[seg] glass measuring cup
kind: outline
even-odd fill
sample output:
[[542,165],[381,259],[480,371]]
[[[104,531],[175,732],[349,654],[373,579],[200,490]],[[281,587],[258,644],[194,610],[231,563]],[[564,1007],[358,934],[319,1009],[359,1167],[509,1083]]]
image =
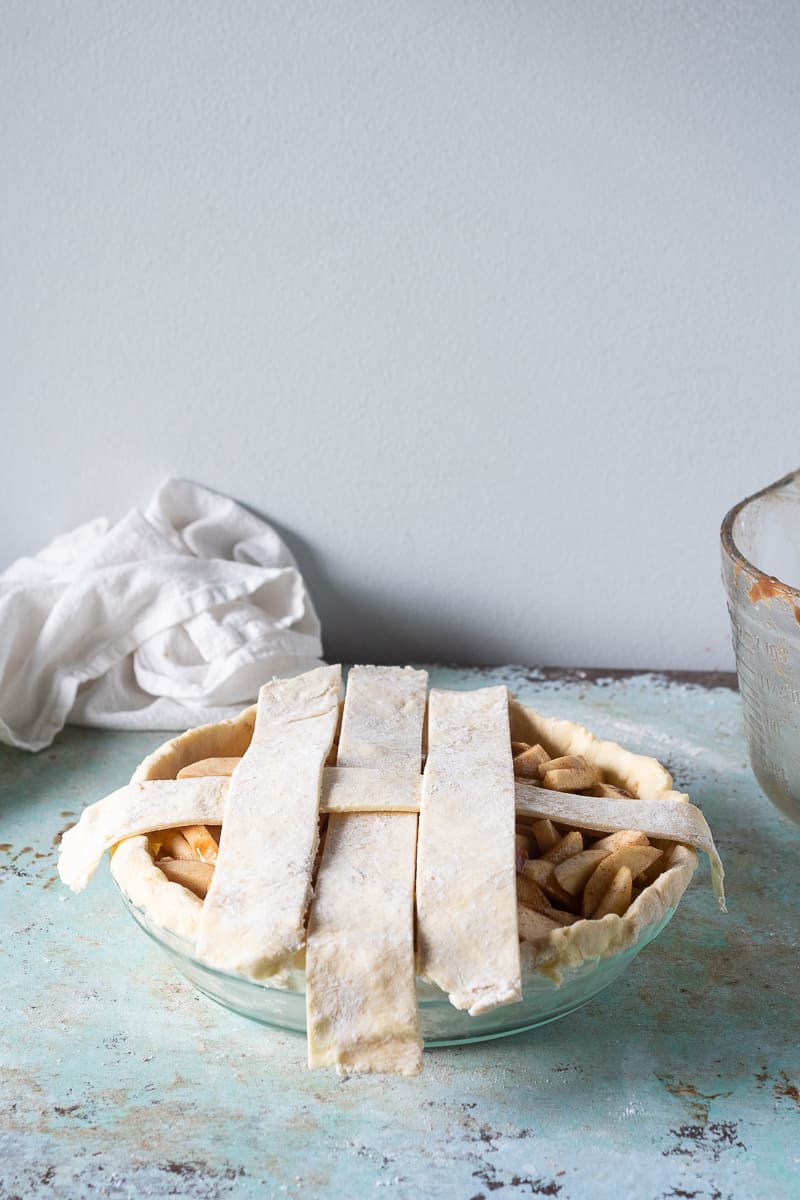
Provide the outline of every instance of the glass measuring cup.
[[795,471],[734,506],[726,516],[721,526],[722,576],[726,592],[752,769],[762,790],[785,815],[800,823],[800,471]]

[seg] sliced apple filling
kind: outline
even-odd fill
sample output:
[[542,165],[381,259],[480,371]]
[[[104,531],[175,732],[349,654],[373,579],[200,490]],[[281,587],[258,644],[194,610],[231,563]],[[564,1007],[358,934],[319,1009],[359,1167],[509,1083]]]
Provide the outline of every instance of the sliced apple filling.
[[[518,814],[516,822],[518,910],[520,941],[535,942],[547,937],[552,930],[575,923],[579,919],[600,919],[611,913],[622,917],[645,886],[653,882],[667,862],[672,843],[653,845],[643,831],[623,830],[610,835],[584,830],[570,829],[547,818],[537,820]],[[515,777],[529,780],[550,790],[608,799],[636,799],[628,789],[606,782],[602,771],[577,754],[552,758],[542,745],[513,741],[512,748]]]

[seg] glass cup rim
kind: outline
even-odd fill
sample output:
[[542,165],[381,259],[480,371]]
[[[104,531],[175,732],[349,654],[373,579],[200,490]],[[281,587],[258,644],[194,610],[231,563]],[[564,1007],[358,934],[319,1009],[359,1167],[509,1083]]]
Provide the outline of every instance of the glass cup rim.
[[773,585],[778,585],[773,589],[789,597],[795,597],[800,601],[800,587],[795,587],[763,571],[750,561],[737,546],[733,536],[733,526],[738,515],[753,502],[794,483],[800,487],[800,468],[788,473],[780,479],[741,500],[729,510],[723,519],[720,530],[720,538],[724,555],[735,563],[738,570],[744,570],[756,583],[761,580],[769,581]]

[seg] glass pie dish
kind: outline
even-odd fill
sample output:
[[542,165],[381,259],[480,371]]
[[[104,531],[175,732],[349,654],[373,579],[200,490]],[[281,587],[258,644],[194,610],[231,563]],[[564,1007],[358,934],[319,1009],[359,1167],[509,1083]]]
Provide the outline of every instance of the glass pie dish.
[[[669,907],[657,921],[643,927],[636,942],[617,953],[562,970],[560,984],[541,972],[529,969],[523,972],[523,1000],[474,1017],[454,1008],[441,990],[417,978],[420,1031],[426,1048],[465,1044],[521,1033],[569,1015],[598,996],[624,973],[642,949],[657,937],[675,913],[675,907]],[[303,970],[292,971],[287,989],[271,987],[247,978],[210,967],[194,956],[192,942],[158,925],[120,889],[125,907],[140,927],[166,955],[178,972],[205,996],[233,1012],[270,1027],[300,1033],[306,1033],[306,1007]]]
[[[698,862],[691,838],[653,827],[659,849],[636,850],[660,861],[639,876],[639,882],[620,909],[588,910],[575,903],[568,913],[541,906],[536,914],[520,911],[521,999],[469,1013],[454,1005],[437,985],[410,974],[412,1006],[416,994],[420,1037],[427,1046],[451,1045],[518,1033],[561,1018],[581,1007],[613,983],[671,919]],[[162,857],[163,833],[124,837],[112,850],[111,871],[130,914],[179,971],[200,992],[234,1012],[269,1026],[307,1033],[305,952],[301,949],[278,981],[209,961],[198,949],[198,937],[208,884],[198,893],[167,879],[176,862]],[[606,780],[593,795],[564,797],[537,788],[550,813],[561,803],[589,805],[588,850],[571,861],[598,856],[604,860],[586,885],[584,901],[594,879],[615,856],[598,841],[603,816],[615,815],[607,829],[631,830],[634,810],[646,821],[656,820],[652,809],[689,814],[688,797],[672,790],[672,778],[660,763],[599,739],[575,723],[545,717],[509,698],[509,724],[517,790],[523,762],[538,750],[547,762],[576,763],[594,779]],[[180,787],[186,772],[221,774],[247,752],[253,734],[254,708],[233,721],[190,731],[160,746],[135,772],[130,788]],[[524,826],[524,798],[517,795],[517,841],[526,847],[523,864],[517,866],[518,905],[525,906],[539,868],[555,866],[557,874],[570,865],[559,858],[549,865],[547,852],[528,837],[545,825],[559,844],[582,837],[559,817]],[[636,800],[646,796],[647,815]],[[528,856],[542,852],[542,860],[533,863]]]

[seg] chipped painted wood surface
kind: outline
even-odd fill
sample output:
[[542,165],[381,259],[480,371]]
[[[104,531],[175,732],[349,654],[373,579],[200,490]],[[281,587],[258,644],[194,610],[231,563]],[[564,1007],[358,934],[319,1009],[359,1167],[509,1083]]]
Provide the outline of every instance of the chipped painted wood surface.
[[303,1039],[246,1022],[194,993],[127,916],[105,868],[80,896],[69,894],[55,879],[57,839],[85,805],[126,780],[137,762],[164,736],[69,729],[38,757],[0,747],[0,897],[3,1021],[0,1043],[0,1197],[195,1197],[421,1197],[553,1196],[561,1200],[690,1196],[698,1200],[766,1196],[778,1200],[796,1196],[800,1169],[797,935],[800,835],[759,792],[749,770],[737,694],[716,677],[712,687],[662,676],[436,668],[431,683],[449,688],[504,683],[546,713],[577,719],[598,733],[662,759],[709,819],[726,865],[730,914],[717,912],[703,862],[672,923],[614,986],[581,1012],[532,1033],[467,1047],[427,1052],[421,1078],[344,1078],[306,1070]]

